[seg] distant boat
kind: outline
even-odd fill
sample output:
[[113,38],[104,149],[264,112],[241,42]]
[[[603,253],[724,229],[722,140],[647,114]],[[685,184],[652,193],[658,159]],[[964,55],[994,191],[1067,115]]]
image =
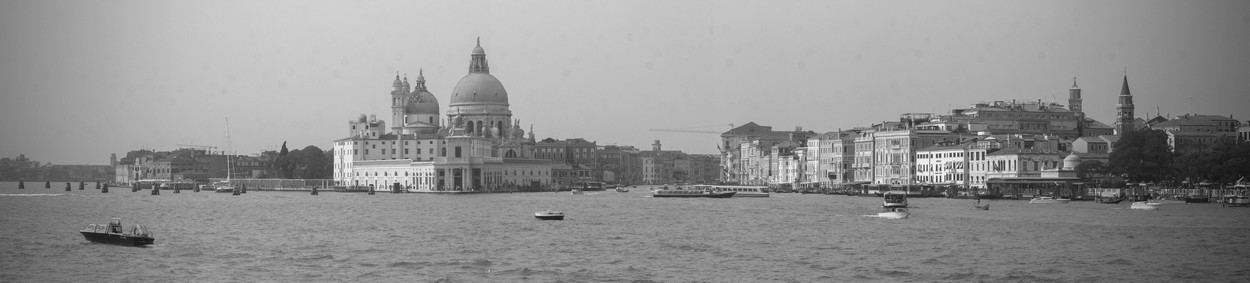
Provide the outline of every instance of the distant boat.
[[1109,197],[1098,197],[1096,201],[1099,203],[1108,204],[1117,204],[1125,200],[1127,198],[1121,197],[1117,198]]
[[1030,200],[1029,204],[1067,204],[1072,200],[1068,199],[1057,198],[1045,196],[1038,196]]
[[884,207],[882,212],[878,213],[878,217],[890,219],[901,219],[908,218],[910,213],[907,208],[903,207]]
[[737,192],[714,192],[710,190],[675,189],[662,189],[660,190],[656,190],[652,192],[652,197],[657,198],[663,198],[667,197],[676,198],[732,198]]
[[621,193],[629,192],[629,189],[627,188],[622,187],[618,187],[614,189],[616,190],[614,191],[619,192],[623,192]]
[[750,197],[768,197],[771,195],[766,191],[767,187],[763,186],[747,186],[725,185],[695,185],[696,188],[709,188],[715,192],[735,192],[734,196],[735,198]]
[[580,189],[572,189],[571,192],[572,195],[584,195],[584,192]]
[[124,231],[119,218],[112,218],[108,224],[90,224],[79,231],[87,240],[100,243],[131,246],[140,246],[154,244],[154,239],[151,234],[141,225],[136,225],[128,231]]
[[1241,195],[1229,195],[1224,197],[1224,201],[1221,202],[1223,207],[1250,207],[1250,197],[1245,196]]
[[564,220],[564,213],[557,211],[547,210],[545,211],[541,211],[534,214],[536,219],[545,220]]
[[[226,157],[227,177],[225,181],[218,182],[214,184],[214,188],[216,192],[221,193],[232,193],[238,196],[237,189],[231,182],[232,170],[231,157],[227,151]],[[226,135],[228,146],[230,141],[229,132],[228,118],[226,118]]]
[[980,203],[979,199],[974,205],[973,207],[976,209],[984,210],[988,210],[990,205],[987,203],[983,205],[981,204]]

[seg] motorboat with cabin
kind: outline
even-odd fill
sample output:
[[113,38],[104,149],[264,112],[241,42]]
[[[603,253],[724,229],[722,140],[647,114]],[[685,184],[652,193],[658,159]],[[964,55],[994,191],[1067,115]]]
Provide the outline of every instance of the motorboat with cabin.
[[565,215],[563,212],[556,211],[550,210],[542,211],[534,213],[535,218],[542,220],[563,220]]
[[86,239],[93,242],[118,245],[133,246],[142,246],[154,243],[154,239],[144,226],[140,225],[135,225],[129,230],[123,229],[120,218],[112,218],[108,224],[90,224],[81,229],[80,232]]
[[906,208],[908,205],[907,196],[906,192],[900,191],[887,191],[882,194],[884,200],[882,206],[884,208],[893,208],[897,207]]
[[1057,198],[1048,196],[1036,196],[1028,202],[1031,204],[1066,204],[1072,200],[1070,199]]
[[652,197],[659,198],[669,197],[674,198],[732,198],[737,192],[716,192],[706,189],[663,189],[652,191]]

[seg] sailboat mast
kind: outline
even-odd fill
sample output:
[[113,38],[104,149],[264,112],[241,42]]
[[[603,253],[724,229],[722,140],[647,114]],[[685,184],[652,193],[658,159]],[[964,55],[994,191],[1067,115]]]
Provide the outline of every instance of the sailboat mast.
[[231,163],[232,163],[230,150],[232,146],[230,138],[230,133],[229,129],[228,116],[225,119],[226,126],[227,148],[226,156],[227,158],[227,183],[231,180],[232,171]]

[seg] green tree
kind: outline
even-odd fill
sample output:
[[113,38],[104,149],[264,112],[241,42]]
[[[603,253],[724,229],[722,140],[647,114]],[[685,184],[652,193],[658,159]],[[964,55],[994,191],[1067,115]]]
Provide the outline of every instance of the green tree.
[[287,179],[292,178],[293,168],[292,163],[293,163],[289,155],[290,153],[286,145],[286,142],[284,141],[281,147],[280,151],[276,160],[275,159],[275,164],[281,174],[281,178]]
[[1174,155],[1167,143],[1167,134],[1161,130],[1140,130],[1124,133],[1114,145],[1114,149],[1109,156],[1109,166],[1110,173],[1115,175],[1126,176],[1129,181],[1138,182],[1155,182],[1172,179],[1171,175],[1170,166]]
[[1081,162],[1076,168],[1077,177],[1085,181],[1090,181],[1093,177],[1098,176],[1103,176],[1107,174],[1107,169],[1105,165],[1101,162],[1093,160],[1087,160]]

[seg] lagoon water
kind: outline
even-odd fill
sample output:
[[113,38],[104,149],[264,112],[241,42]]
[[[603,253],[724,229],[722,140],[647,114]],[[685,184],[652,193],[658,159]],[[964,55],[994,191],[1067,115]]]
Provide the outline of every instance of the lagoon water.
[[[687,199],[651,198],[643,186],[626,193],[611,192],[450,195],[363,193],[252,192],[239,196],[216,192],[164,191],[158,196],[117,187],[104,194],[92,188],[64,192],[64,181],[45,190],[41,181],[19,191],[15,182],[0,182],[0,282],[158,281],[165,282],[241,281],[472,282],[843,282],[852,281],[1123,282],[1250,281],[1250,208],[1224,208],[1217,204],[1169,204],[1156,211],[1129,210],[1127,204],[1114,205],[1085,202],[1045,205],[1016,201],[992,201],[990,211],[972,210],[970,200],[913,198],[910,219],[893,220],[866,216],[878,212],[880,198],[775,193],[772,198]],[[156,236],[156,245],[140,248],[88,243],[76,230],[89,223],[106,223],[110,217],[121,217],[124,225],[145,224]],[[538,221],[532,213],[548,209],[562,210],[568,215],[565,221]]]

